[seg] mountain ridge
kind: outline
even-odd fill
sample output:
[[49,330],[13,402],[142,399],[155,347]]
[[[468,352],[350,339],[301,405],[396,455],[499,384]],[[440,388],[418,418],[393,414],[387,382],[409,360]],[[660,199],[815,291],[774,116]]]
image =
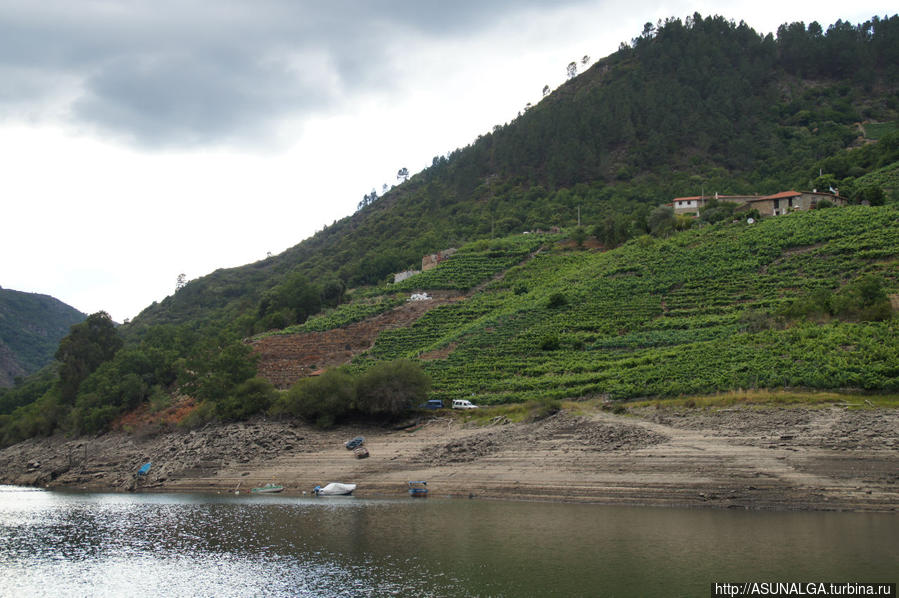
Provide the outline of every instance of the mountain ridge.
[[49,295],[17,291],[0,287],[0,387],[11,387],[16,379],[33,373],[51,363],[60,340],[68,333],[71,326],[84,320],[87,316],[76,309]]

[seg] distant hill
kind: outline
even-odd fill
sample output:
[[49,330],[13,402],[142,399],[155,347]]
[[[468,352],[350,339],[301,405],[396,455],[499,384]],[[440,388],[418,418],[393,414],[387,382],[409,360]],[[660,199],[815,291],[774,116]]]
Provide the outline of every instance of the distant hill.
[[60,340],[68,333],[71,326],[84,320],[86,315],[72,307],[50,296],[0,288],[0,387],[9,387],[13,385],[15,378],[33,373],[52,362]]
[[423,255],[476,240],[549,227],[594,226],[617,218],[628,237],[646,232],[649,211],[674,197],[704,193],[773,193],[786,189],[839,188],[842,195],[857,196],[861,184],[878,184],[889,200],[897,197],[894,173],[899,147],[895,124],[899,118],[899,16],[854,25],[840,21],[825,28],[814,22],[783,24],[775,35],[761,35],[746,24],[696,14],[683,21],[671,18],[659,27],[648,26],[641,34],[544,97],[513,120],[475,139],[470,146],[433,158],[433,165],[380,197],[365,196],[359,210],[281,254],[243,267],[220,270],[191,282],[175,294],[147,308],[134,320],[131,331],[166,323],[234,329],[244,335],[303,321],[308,309],[298,315],[285,312],[273,318],[265,298],[298,273],[319,286],[339,284],[348,288],[381,283],[393,273],[418,266]]

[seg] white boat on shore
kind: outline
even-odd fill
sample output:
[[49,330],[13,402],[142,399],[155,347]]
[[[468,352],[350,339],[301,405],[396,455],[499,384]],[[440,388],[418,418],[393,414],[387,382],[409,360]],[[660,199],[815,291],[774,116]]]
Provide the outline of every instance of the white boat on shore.
[[356,484],[348,484],[333,482],[323,487],[317,485],[313,490],[313,494],[317,496],[328,496],[351,495],[356,488]]

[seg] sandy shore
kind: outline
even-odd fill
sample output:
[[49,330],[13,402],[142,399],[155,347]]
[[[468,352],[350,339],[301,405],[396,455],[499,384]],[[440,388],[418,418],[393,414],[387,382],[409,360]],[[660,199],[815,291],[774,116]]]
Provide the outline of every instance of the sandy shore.
[[[433,496],[591,502],[617,504],[794,510],[896,511],[899,506],[899,411],[890,409],[853,410],[834,406],[817,408],[633,409],[621,416],[597,410],[584,413],[563,412],[539,422],[474,426],[448,414],[425,415],[417,427],[401,430],[351,425],[325,432],[302,424],[266,420],[211,426],[199,430],[130,434],[119,432],[75,440],[59,437],[31,440],[0,451],[0,483],[90,490],[242,493],[270,481],[285,485],[285,493],[298,495],[331,481],[356,483],[358,496],[405,496],[407,480],[427,480]],[[357,460],[342,444],[354,436],[363,435],[371,457]],[[134,472],[146,461],[154,462],[150,474],[135,484]]]

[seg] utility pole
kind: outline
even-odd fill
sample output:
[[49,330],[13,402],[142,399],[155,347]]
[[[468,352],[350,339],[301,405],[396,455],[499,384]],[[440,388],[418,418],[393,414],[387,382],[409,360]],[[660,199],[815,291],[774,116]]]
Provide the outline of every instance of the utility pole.
[[578,222],[577,226],[580,227],[581,225],[581,219],[580,210],[580,206],[578,206],[578,217],[577,222]]

